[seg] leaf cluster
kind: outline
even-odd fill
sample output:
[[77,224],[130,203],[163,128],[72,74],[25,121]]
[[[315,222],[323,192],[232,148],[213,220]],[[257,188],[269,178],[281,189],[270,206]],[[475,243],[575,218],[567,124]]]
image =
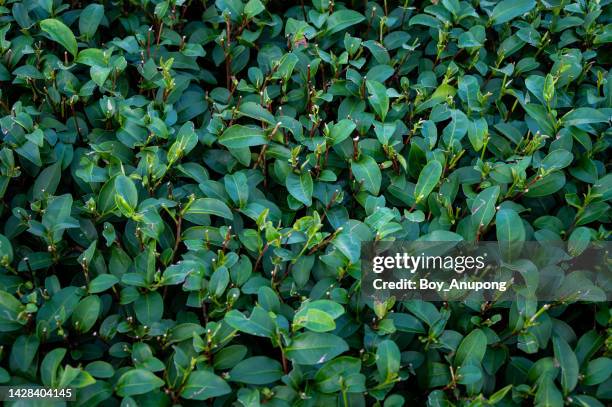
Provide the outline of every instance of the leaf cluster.
[[[542,302],[520,296],[512,303],[367,302],[361,297],[361,242],[385,240],[498,240],[512,244],[525,241],[567,242],[573,255],[581,254],[590,242],[610,240],[612,177],[609,171],[612,109],[612,6],[610,0],[449,0],[421,1],[125,0],[94,2],[51,0],[0,0],[0,384],[76,388],[76,405],[213,405],[384,406],[596,406],[610,405],[612,398],[611,315],[608,303]],[[516,266],[535,274],[541,265],[522,259]]]

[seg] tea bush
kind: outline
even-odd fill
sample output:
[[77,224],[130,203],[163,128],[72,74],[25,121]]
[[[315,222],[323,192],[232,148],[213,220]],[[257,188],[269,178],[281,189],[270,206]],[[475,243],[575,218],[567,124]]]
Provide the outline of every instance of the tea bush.
[[609,173],[612,106],[612,8],[610,0],[393,1],[139,0],[125,1],[0,0],[0,222],[0,384],[77,389],[76,405],[182,405],[303,406],[418,405],[441,406],[609,406],[612,399],[612,346],[609,303],[540,302],[525,298],[503,303],[392,301],[370,303],[360,296],[360,243],[373,240],[565,240],[577,254],[590,242],[610,239],[612,177]]

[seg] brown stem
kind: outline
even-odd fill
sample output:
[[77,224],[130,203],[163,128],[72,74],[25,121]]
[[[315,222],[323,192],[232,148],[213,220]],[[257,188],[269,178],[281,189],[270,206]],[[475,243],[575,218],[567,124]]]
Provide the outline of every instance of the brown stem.
[[522,191],[514,197],[513,196],[512,200],[516,200],[521,198],[524,194],[528,192],[530,186],[531,186],[536,182],[542,178],[541,175],[538,175],[532,179],[527,185],[523,191]]
[[304,0],[300,0],[301,6],[302,11],[305,22],[306,21],[308,20],[307,15],[304,4]]
[[337,233],[341,231],[342,229],[343,228],[338,228],[335,233],[333,233],[328,236],[320,242],[311,248],[307,255],[311,255],[313,254],[320,249],[326,246],[336,237]]
[[266,165],[265,154],[268,146],[267,144],[263,146],[259,155],[253,167],[254,168],[256,168],[259,167],[261,164],[262,168]]
[[231,81],[231,52],[230,48],[231,42],[231,21],[228,16],[226,20],[226,36],[227,38],[225,54],[226,70],[226,88],[229,90]]
[[281,357],[283,369],[284,373],[287,374],[289,373],[288,364],[285,354],[283,349],[281,347]]
[[204,319],[204,320],[207,325],[208,321],[208,316],[206,303],[204,300],[202,303],[202,312]]
[[175,257],[179,247],[179,245],[181,241],[182,218],[183,217],[179,215],[176,225],[176,235],[175,244],[173,250],[173,254],[172,259],[174,260]]
[[164,25],[162,20],[162,22],[160,22],[160,24],[156,39],[156,48],[154,52],[153,59],[155,59],[157,52],[159,49],[160,44],[160,40]]
[[357,136],[353,138],[353,158],[354,160],[358,160],[359,154],[359,149],[358,144],[359,140],[359,136]]
[[82,135],[80,130],[76,113],[74,107],[75,106],[71,104],[70,106],[71,106],[72,115],[74,120],[76,130],[79,137],[80,138],[82,138]]
[[11,110],[7,103],[0,99],[0,106],[4,109],[5,109],[7,113],[10,113]]
[[324,212],[321,217],[320,221],[322,222],[325,220],[327,213],[335,201],[335,200],[337,196],[338,192],[336,189],[332,195],[331,199],[330,200],[327,204],[325,208]]
[[307,94],[307,112],[311,112],[311,103],[312,105],[311,98],[311,66],[312,65],[308,64],[307,69],[307,82],[306,86]]
[[314,134],[319,125],[320,122],[316,121],[318,122],[313,123],[309,133],[309,137],[312,138],[314,137]]
[[151,56],[151,52],[150,48],[151,44],[151,32],[152,28],[153,27],[149,28],[147,35],[147,58],[149,59]]
[[257,270],[259,265],[261,262],[264,255],[268,249],[269,246],[268,243],[266,243],[263,248],[259,255],[253,268],[253,272]]
[[231,231],[232,227],[230,226],[229,225],[222,245],[222,251],[224,254],[227,250],[229,243],[231,240]]

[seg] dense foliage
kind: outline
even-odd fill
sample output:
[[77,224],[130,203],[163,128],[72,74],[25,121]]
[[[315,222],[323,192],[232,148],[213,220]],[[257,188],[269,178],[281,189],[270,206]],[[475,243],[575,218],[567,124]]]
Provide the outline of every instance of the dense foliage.
[[610,0],[501,0],[364,1],[168,0],[105,0],[99,3],[61,0],[0,0],[0,385],[32,384],[78,389],[76,406],[201,404],[254,406],[473,405],[604,406],[612,401],[612,346],[609,303],[539,302],[524,298],[502,303],[367,302],[360,295],[360,245],[361,241],[431,239],[566,241],[577,254],[590,242],[610,239],[612,176],[609,172],[612,106],[612,8]]

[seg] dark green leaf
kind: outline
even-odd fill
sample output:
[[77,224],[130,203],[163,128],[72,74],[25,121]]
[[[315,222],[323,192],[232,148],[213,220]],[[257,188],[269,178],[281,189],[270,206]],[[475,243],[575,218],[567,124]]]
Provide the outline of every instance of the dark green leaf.
[[427,163],[420,173],[414,192],[415,199],[417,203],[426,200],[429,195],[439,182],[442,172],[442,166],[436,159]]
[[60,44],[75,57],[76,57],[78,51],[78,47],[76,39],[69,27],[68,27],[62,22],[56,19],[44,19],[40,23],[41,30],[45,32],[52,40]]
[[229,379],[232,381],[248,384],[257,385],[263,385],[275,382],[283,375],[281,364],[275,360],[264,356],[256,356],[244,360],[237,364],[229,373]]
[[141,369],[131,369],[123,374],[116,383],[115,389],[118,395],[124,397],[143,394],[153,391],[164,385],[164,381],[147,370]]
[[490,19],[493,24],[502,24],[531,11],[536,6],[536,2],[533,0],[502,0],[493,8]]
[[339,355],[347,350],[348,346],[344,340],[335,335],[327,333],[306,332],[295,336],[289,345],[286,349],[286,356],[295,363],[306,365],[313,365],[323,363]]
[[231,392],[230,386],[220,377],[208,371],[195,371],[189,374],[187,381],[182,388],[180,394],[184,399],[199,400],[207,400],[211,398],[222,396]]

